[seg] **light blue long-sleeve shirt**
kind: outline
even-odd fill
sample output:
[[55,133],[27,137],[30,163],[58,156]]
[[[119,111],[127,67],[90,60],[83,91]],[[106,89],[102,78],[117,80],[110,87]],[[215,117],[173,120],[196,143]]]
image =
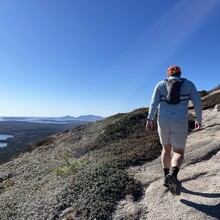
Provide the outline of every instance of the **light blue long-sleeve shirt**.
[[[175,118],[187,118],[188,116],[188,100],[184,101],[181,101],[180,103],[173,105],[169,104],[165,101],[161,101],[161,96],[166,96],[167,94],[166,85],[164,81],[164,80],[158,83],[155,87],[152,97],[149,111],[148,115],[148,119],[153,120],[154,116],[158,107],[158,115]],[[202,119],[202,108],[201,99],[199,94],[194,84],[190,81],[186,79],[181,86],[180,95],[184,95],[189,94],[188,98],[191,100],[194,106],[196,115],[196,121],[200,123],[201,123]],[[174,79],[182,79],[179,77],[169,77],[168,80]],[[185,99],[187,97],[181,97],[181,99]]]

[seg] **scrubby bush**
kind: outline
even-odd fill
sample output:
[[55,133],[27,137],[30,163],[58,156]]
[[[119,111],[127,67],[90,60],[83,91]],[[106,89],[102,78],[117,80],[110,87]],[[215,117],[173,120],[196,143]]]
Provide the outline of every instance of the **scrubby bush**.
[[72,206],[77,211],[76,215],[81,219],[95,219],[106,220],[111,219],[111,214],[113,211],[117,202],[127,194],[132,195],[134,200],[137,200],[142,194],[142,187],[140,183],[129,176],[126,170],[129,166],[141,164],[144,162],[149,161],[157,157],[161,153],[161,148],[156,131],[152,134],[146,133],[145,128],[147,113],[146,109],[138,109],[128,114],[119,114],[99,123],[103,125],[104,131],[100,133],[93,145],[100,147],[95,148],[90,148],[90,151],[78,158],[73,158],[74,153],[64,153],[63,160],[63,166],[59,167],[55,170],[56,175],[63,177],[72,177],[72,184],[65,199],[66,207]]
[[[116,202],[125,196],[125,194],[131,194],[136,201],[142,194],[142,188],[140,183],[134,180],[128,176],[126,171],[122,167],[119,161],[115,160],[113,161],[110,159],[104,157],[101,160],[93,158],[93,162],[85,164],[80,170],[72,170],[74,173],[74,179],[70,190],[69,188],[69,193],[66,197],[66,201],[75,201],[72,205],[76,211],[77,209],[81,219],[110,219],[111,213],[113,212]],[[63,174],[67,174],[65,170],[63,170]],[[92,155],[89,157],[94,157],[96,155]],[[91,161],[91,158],[87,159]]]
[[200,96],[203,97],[209,94],[210,93],[205,90],[203,90],[199,92]]

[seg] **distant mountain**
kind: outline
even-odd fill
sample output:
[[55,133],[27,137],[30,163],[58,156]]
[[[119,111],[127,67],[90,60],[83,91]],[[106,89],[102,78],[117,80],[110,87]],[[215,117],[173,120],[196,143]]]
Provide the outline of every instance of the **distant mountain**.
[[0,121],[22,121],[38,123],[65,123],[79,121],[92,122],[104,119],[104,117],[93,115],[84,115],[76,117],[71,116],[67,115],[68,116],[60,117],[12,117],[3,117],[5,116],[0,117]]
[[82,121],[96,121],[104,119],[103,117],[94,115],[83,115],[78,117],[75,119]]
[[73,116],[68,115],[60,118],[55,118],[56,120],[67,121],[71,121],[75,120],[80,121],[87,121],[91,122],[94,121],[103,120],[104,118],[105,117],[94,115],[82,115],[77,117],[73,117]]

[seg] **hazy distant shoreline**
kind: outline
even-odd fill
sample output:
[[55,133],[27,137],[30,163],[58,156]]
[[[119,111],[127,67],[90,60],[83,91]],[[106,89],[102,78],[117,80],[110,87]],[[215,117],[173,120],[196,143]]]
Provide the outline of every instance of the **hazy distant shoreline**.
[[24,117],[10,116],[0,116],[0,121],[22,121],[36,123],[58,123],[56,124],[65,123],[69,123],[79,121],[91,122],[100,120],[104,119],[104,117],[93,115],[81,115],[83,116],[74,117],[70,116],[58,117],[28,117],[22,116]]

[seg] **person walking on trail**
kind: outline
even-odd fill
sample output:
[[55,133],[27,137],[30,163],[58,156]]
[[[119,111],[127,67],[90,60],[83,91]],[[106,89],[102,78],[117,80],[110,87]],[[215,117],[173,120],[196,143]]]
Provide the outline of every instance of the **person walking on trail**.
[[172,194],[176,195],[180,195],[180,183],[177,178],[177,175],[182,164],[184,157],[184,152],[188,135],[188,101],[191,100],[194,106],[195,111],[196,115],[195,126],[194,132],[201,128],[202,116],[202,108],[201,99],[199,94],[194,84],[190,81],[181,77],[181,68],[177,66],[170,66],[167,72],[168,78],[164,80],[159,82],[155,87],[152,97],[148,115],[147,119],[146,128],[147,131],[153,131],[153,125],[152,121],[154,118],[157,109],[158,107],[158,117],[157,121],[158,127],[158,132],[160,140],[162,147],[161,160],[165,178],[163,185],[169,189]]

